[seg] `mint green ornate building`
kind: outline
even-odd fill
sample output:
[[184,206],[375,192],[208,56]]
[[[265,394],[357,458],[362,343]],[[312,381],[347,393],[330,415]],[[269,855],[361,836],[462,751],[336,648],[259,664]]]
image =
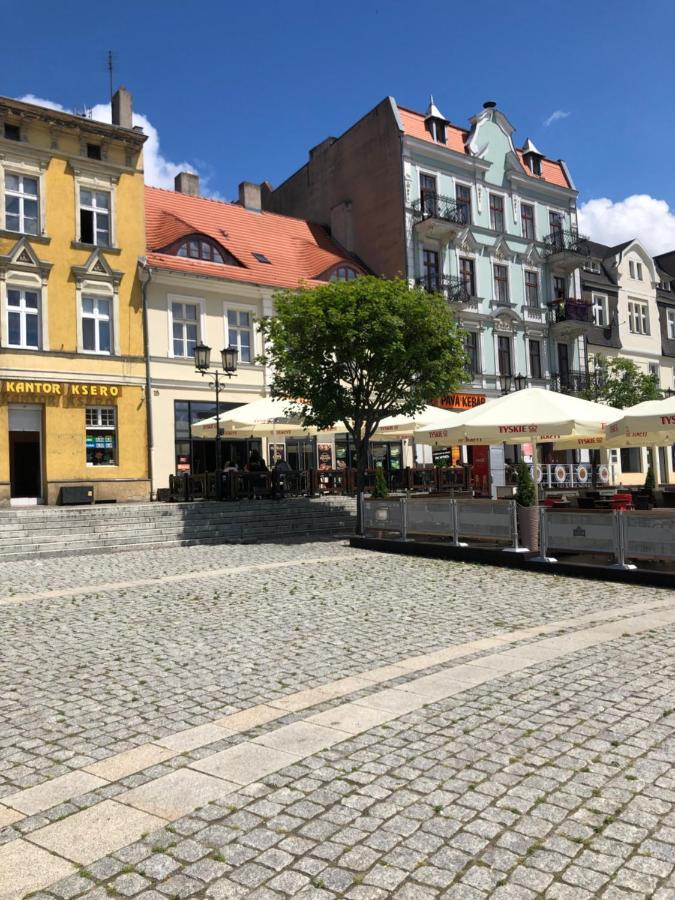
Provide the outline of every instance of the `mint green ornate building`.
[[467,346],[472,362],[471,387],[490,394],[518,385],[551,383],[564,391],[582,384],[586,367],[585,335],[591,323],[591,307],[581,297],[577,271],[585,257],[587,243],[577,235],[576,202],[577,193],[564,162],[546,159],[529,139],[518,149],[513,142],[513,126],[491,101],[470,121],[471,129],[461,130],[445,119],[432,100],[425,116],[403,109],[399,110],[404,128],[403,148],[408,272],[421,284],[444,293],[456,308],[459,320],[468,333]]

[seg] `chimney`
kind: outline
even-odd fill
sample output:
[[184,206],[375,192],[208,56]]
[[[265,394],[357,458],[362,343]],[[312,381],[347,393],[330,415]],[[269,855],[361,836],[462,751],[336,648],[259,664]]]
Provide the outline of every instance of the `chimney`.
[[354,242],[352,212],[352,205],[350,201],[346,201],[330,209],[330,227],[331,235],[347,252],[353,252],[354,248]]
[[249,210],[260,212],[262,208],[261,199],[261,185],[259,184],[244,181],[239,184],[239,197],[238,204]]
[[199,177],[197,174],[188,172],[180,172],[175,177],[174,183],[175,191],[185,194],[195,196],[199,196]]
[[114,95],[112,99],[112,124],[128,129],[132,129],[132,95],[122,85]]

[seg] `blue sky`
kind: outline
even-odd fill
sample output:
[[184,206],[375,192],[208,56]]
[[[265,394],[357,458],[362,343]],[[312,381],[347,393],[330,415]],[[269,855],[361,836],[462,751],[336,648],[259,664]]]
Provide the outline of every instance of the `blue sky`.
[[516,127],[516,142],[530,136],[545,154],[566,159],[584,202],[605,197],[611,204],[588,206],[585,221],[597,238],[611,240],[634,226],[648,242],[675,238],[675,180],[673,176],[675,55],[670,47],[675,26],[675,4],[670,0],[595,0],[517,4],[484,0],[481,4],[437,3],[433,9],[400,0],[359,0],[238,3],[204,0],[200,3],[118,1],[115,5],[38,0],[38,10],[26,21],[25,8],[15,3],[3,10],[3,32],[18,39],[5,42],[0,60],[0,93],[18,98],[30,94],[76,109],[107,101],[106,51],[112,47],[116,61],[115,80],[133,91],[135,110],[145,115],[158,131],[162,157],[168,164],[157,177],[167,177],[173,163],[190,163],[204,177],[210,191],[230,200],[240,179],[278,183],[306,160],[308,150],[329,134],[338,134],[389,93],[402,104],[424,110],[431,91],[445,116],[463,126],[485,99],[494,99]]

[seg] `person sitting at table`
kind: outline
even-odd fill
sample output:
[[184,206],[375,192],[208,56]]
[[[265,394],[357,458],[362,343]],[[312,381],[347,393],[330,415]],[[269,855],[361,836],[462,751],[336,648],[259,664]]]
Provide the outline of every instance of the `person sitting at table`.
[[248,462],[246,469],[251,475],[251,497],[260,496],[260,489],[265,485],[265,479],[261,474],[269,471],[264,460],[257,449],[252,449],[250,453]]

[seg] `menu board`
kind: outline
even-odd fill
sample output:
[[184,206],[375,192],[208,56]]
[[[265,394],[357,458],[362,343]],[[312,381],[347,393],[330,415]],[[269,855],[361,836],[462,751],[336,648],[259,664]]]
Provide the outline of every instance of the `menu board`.
[[318,443],[318,448],[319,470],[329,470],[333,469],[333,445],[330,443]]

